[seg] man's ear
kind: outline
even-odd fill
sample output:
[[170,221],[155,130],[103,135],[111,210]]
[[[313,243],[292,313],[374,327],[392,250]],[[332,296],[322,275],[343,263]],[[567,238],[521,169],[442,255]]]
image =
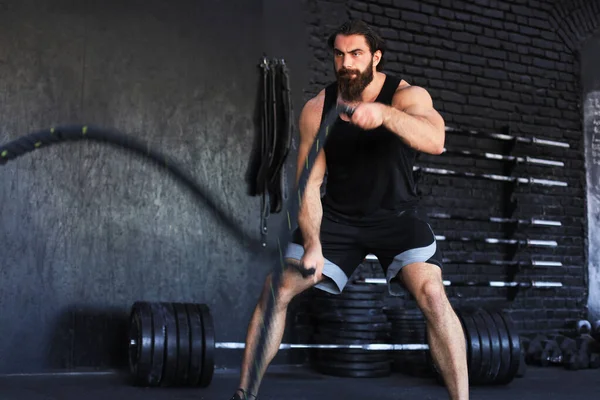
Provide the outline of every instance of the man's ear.
[[378,50],[374,52],[373,57],[373,66],[375,67],[379,64],[381,60],[382,54],[381,50]]

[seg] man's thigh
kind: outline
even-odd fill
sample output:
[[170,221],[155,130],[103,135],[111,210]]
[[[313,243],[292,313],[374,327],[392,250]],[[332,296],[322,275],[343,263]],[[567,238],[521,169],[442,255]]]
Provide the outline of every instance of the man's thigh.
[[383,223],[370,229],[365,240],[369,250],[377,257],[384,271],[388,284],[390,294],[397,295],[403,292],[402,276],[401,272],[406,267],[421,269],[425,273],[439,273],[441,277],[442,261],[442,254],[439,248],[433,231],[425,214],[422,210],[416,208],[407,210],[391,217]]
[[[322,250],[325,261],[323,272],[323,281],[314,286],[330,293],[337,294],[341,293],[349,278],[360,263],[363,261],[367,254],[366,249],[361,244],[359,240],[360,229],[340,223],[324,215],[322,219],[320,230],[320,237]],[[296,229],[293,234],[291,243],[288,245],[285,256],[286,258],[299,261],[304,254],[303,239],[300,229]]]

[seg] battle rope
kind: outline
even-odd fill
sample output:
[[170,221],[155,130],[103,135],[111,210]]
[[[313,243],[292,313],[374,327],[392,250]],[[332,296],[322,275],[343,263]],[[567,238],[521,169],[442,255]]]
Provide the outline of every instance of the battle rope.
[[[256,394],[260,383],[259,374],[266,366],[266,345],[269,337],[282,276],[286,266],[284,258],[284,251],[281,246],[286,245],[291,241],[292,235],[302,202],[309,176],[319,151],[324,147],[330,130],[337,120],[339,113],[345,113],[351,116],[353,112],[352,108],[341,104],[328,111],[323,119],[315,139],[308,154],[298,182],[298,195],[292,195],[287,208],[287,231],[280,232],[278,243],[280,265],[274,268],[271,275],[270,290],[272,296],[267,296],[262,328],[259,332],[257,341],[252,353],[255,362],[250,364],[248,389],[246,388],[249,393]],[[290,265],[297,269],[306,277],[315,273],[315,268],[308,268],[291,263]]]
[[236,221],[224,211],[220,204],[171,158],[153,149],[147,144],[134,137],[119,132],[86,125],[87,126],[63,126],[35,132],[19,138],[0,147],[0,165],[24,155],[35,150],[62,142],[84,140],[88,140],[107,143],[132,151],[150,160],[160,167],[172,173],[175,178],[182,182],[191,189],[192,193],[206,203],[211,210],[233,235],[237,239],[245,246],[257,251],[263,248],[262,240],[253,237],[242,229]]

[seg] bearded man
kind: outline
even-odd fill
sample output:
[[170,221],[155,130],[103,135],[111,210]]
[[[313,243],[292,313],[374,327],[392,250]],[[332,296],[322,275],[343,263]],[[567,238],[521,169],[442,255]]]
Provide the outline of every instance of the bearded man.
[[[286,261],[315,269],[315,275],[306,277],[293,268],[286,269],[281,279],[270,335],[265,348],[266,362],[258,374],[260,380],[279,348],[283,334],[288,303],[298,294],[312,287],[334,294],[340,294],[351,275],[368,254],[374,254],[378,259],[387,279],[389,293],[393,295],[404,289],[413,295],[426,320],[430,353],[443,378],[451,399],[468,399],[469,390],[464,333],[461,325],[446,296],[442,278],[442,259],[434,234],[422,209],[413,176],[413,168],[417,153],[441,154],[445,139],[445,122],[434,108],[432,98],[425,89],[411,85],[401,78],[382,72],[385,48],[382,38],[363,21],[348,21],[333,32],[328,40],[337,79],[304,105],[299,120],[300,143],[297,161],[299,177],[324,115],[341,103],[354,109],[352,113],[340,113],[336,122],[328,133],[326,144],[320,151],[310,174],[299,213],[298,227],[286,249]],[[252,352],[263,318],[267,297],[273,295],[269,275],[249,325],[239,387],[232,399],[256,398],[259,382],[249,382],[248,370],[254,361]],[[321,187],[327,170],[326,193],[321,197]]]

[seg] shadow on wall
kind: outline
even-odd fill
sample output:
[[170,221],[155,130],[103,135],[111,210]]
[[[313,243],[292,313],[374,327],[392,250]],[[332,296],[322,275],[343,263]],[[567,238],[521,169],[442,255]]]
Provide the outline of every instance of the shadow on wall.
[[[50,331],[47,354],[44,361],[45,367],[49,369],[86,370],[125,369],[129,368],[128,363],[128,346],[129,312],[124,312],[122,307],[111,307],[70,306],[61,311]],[[112,332],[108,336],[106,332]]]

